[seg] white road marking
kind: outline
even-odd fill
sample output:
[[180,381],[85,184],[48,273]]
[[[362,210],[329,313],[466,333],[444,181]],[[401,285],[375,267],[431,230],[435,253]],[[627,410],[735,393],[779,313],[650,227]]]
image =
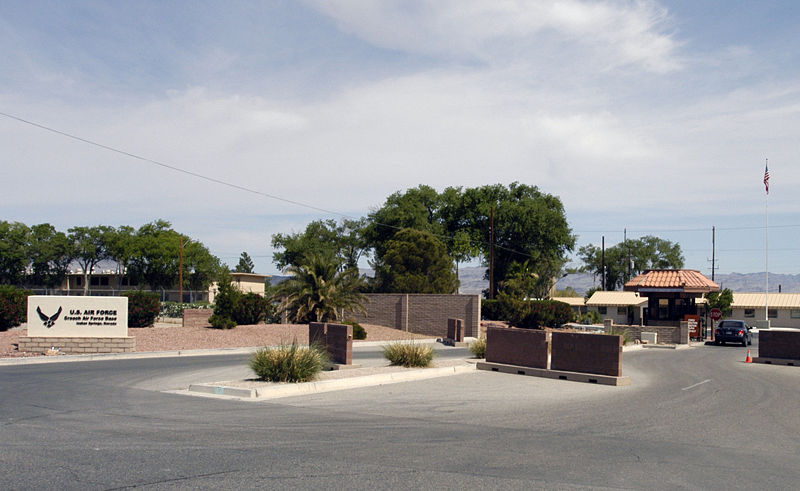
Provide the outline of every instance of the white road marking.
[[680,389],[683,390],[688,390],[696,387],[706,383],[711,382],[711,379],[707,379],[705,380],[687,387]]

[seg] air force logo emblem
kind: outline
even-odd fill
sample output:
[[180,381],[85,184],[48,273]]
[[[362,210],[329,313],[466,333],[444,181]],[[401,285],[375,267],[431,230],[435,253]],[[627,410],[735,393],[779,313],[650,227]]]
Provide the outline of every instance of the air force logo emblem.
[[52,316],[48,316],[41,311],[40,307],[37,306],[36,310],[45,327],[48,328],[52,327],[60,315],[62,311],[62,307],[59,307],[58,311]]

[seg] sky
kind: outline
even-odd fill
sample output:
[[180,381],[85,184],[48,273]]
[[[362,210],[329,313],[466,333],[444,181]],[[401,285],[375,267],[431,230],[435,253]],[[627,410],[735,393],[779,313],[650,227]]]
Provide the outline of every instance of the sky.
[[[225,262],[234,266],[243,250],[253,257],[257,273],[279,274],[272,260],[271,235],[300,232],[311,220],[365,216],[393,193],[424,184],[438,188],[521,182],[561,198],[578,247],[653,235],[681,244],[688,267],[711,275],[713,226],[717,273],[774,272],[800,274],[800,202],[792,191],[800,186],[800,38],[800,4],[792,1],[682,1],[343,0],[247,2],[161,1],[0,1],[0,220],[52,224],[62,232],[75,225],[141,225],[161,218],[171,222],[174,229],[200,241]],[[771,178],[768,197],[763,181],[767,161]]]

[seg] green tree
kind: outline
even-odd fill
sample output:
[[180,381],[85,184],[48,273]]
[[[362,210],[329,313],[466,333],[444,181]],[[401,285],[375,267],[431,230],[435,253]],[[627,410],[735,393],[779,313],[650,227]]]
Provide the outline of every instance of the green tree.
[[135,227],[129,226],[121,226],[117,228],[109,230],[106,237],[107,241],[108,258],[117,264],[117,272],[120,276],[124,275],[130,278],[135,277],[134,271],[130,268],[132,262],[138,251],[138,238]]
[[543,299],[548,297],[553,278],[547,277],[540,277],[533,263],[529,260],[512,263],[506,278],[500,282],[500,287],[503,293],[512,297],[523,299],[531,299],[536,298]]
[[397,232],[407,228],[430,233],[437,236],[444,236],[445,228],[440,216],[442,201],[440,196],[434,188],[425,185],[421,185],[416,188],[409,189],[404,192],[397,192],[389,196],[381,208],[369,214],[369,221],[364,230],[364,242],[373,250],[375,258],[384,256],[388,242],[393,239]]
[[[494,284],[495,293],[502,281],[509,275],[513,264],[528,261],[533,272],[545,283],[557,276],[566,260],[567,253],[573,249],[575,241],[567,222],[563,206],[559,198],[542,192],[536,187],[515,182],[506,187],[499,184],[467,189],[463,194],[464,223],[468,224],[472,243],[479,244],[483,263],[489,267],[491,251],[491,229],[490,216],[494,215]],[[488,280],[491,272],[488,268],[485,276]]]
[[246,252],[242,252],[237,265],[234,271],[240,273],[254,273],[254,265],[253,261],[250,256]]
[[237,303],[243,294],[233,285],[230,273],[227,267],[222,267],[218,276],[217,293],[214,298],[214,312],[209,319],[209,323],[215,328],[222,329],[230,329],[236,326],[236,322],[234,319]]
[[166,289],[176,284],[178,278],[180,258],[180,244],[181,236],[171,228],[171,224],[163,220],[157,220],[140,227],[137,232],[136,246],[130,261],[130,269],[131,275],[147,283],[153,291],[161,291],[163,296]]
[[28,255],[30,262],[30,274],[27,281],[31,285],[40,285],[50,288],[55,288],[61,285],[69,270],[69,266],[75,255],[74,246],[64,233],[56,230],[52,225],[45,223],[31,227],[28,248]]
[[339,319],[344,310],[351,311],[362,310],[365,299],[361,291],[365,286],[364,280],[360,277],[357,269],[351,267],[340,271],[338,262],[334,257],[310,254],[304,263],[298,266],[290,265],[287,270],[291,277],[276,287],[275,298],[281,301],[281,309],[289,313],[290,317],[297,322],[307,322],[312,321],[321,322]]
[[[615,290],[621,287],[633,277],[647,270],[656,269],[679,269],[683,267],[684,259],[679,244],[653,236],[645,236],[638,239],[624,241],[605,250],[605,290]],[[598,247],[591,244],[580,248],[578,254],[583,262],[583,270],[599,276],[603,275],[603,250]]]
[[29,259],[27,247],[30,231],[27,226],[19,222],[12,222],[0,221],[0,284],[17,285],[21,284],[25,275],[26,268],[29,263]]
[[716,308],[721,309],[723,317],[729,317],[732,313],[733,293],[730,289],[726,288],[718,292],[711,292],[706,294],[705,297],[707,300],[708,310]]
[[219,259],[210,253],[206,246],[197,241],[184,238],[184,270],[183,279],[184,283],[183,287],[191,292],[191,302],[195,301],[196,292],[206,290],[219,275],[222,267]]
[[441,293],[448,294],[456,292],[458,288],[458,282],[451,257],[447,253],[444,243],[429,233],[407,228],[396,233],[392,239],[388,241],[382,255],[376,258],[375,267],[376,273],[375,280],[376,292],[427,293]]
[[346,219],[339,223],[333,220],[319,220],[309,223],[304,232],[292,234],[276,234],[272,236],[272,247],[277,250],[273,255],[273,262],[281,269],[291,266],[299,266],[305,263],[311,255],[317,255],[333,257],[339,265],[348,268],[355,268],[367,248],[362,235],[366,220],[362,218],[358,220]]
[[113,230],[111,227],[105,226],[88,227],[83,226],[68,228],[68,237],[74,246],[75,258],[83,272],[83,294],[88,295],[89,286],[94,267],[103,260],[109,259],[109,254],[108,247]]

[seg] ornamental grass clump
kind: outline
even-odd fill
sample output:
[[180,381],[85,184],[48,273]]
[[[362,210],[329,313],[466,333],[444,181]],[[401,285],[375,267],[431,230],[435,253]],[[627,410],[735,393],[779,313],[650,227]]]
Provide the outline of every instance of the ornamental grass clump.
[[614,326],[605,329],[604,334],[611,335],[618,335],[622,336],[623,345],[627,345],[628,343],[632,342],[633,338],[628,330],[620,328]]
[[290,345],[283,345],[275,347],[267,347],[260,349],[253,354],[249,362],[250,367],[260,380],[275,382],[306,382],[314,379],[317,374],[323,370],[328,362],[327,352],[320,345],[301,346],[295,341]]
[[486,357],[486,337],[481,337],[475,341],[470,344],[469,349],[473,354],[475,358],[482,359]]
[[435,355],[435,351],[431,345],[424,345],[412,343],[407,343],[397,342],[383,346],[383,351],[384,357],[390,361],[391,365],[420,368],[431,366],[432,361]]

